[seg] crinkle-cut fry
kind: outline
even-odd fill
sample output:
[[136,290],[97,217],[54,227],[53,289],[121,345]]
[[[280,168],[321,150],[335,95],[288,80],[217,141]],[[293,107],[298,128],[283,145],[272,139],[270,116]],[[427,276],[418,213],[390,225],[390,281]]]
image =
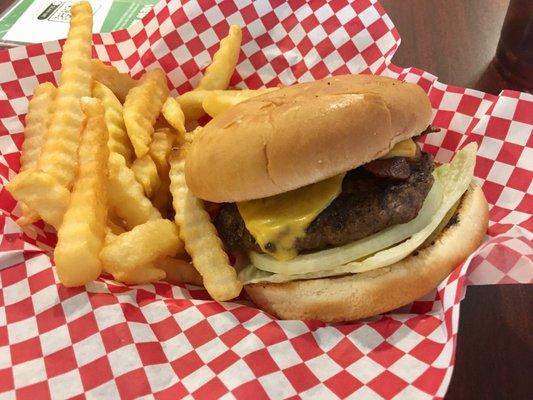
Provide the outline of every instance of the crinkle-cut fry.
[[174,97],[169,96],[163,105],[162,111],[161,111],[167,122],[182,135],[185,134],[185,116],[183,111],[178,101]]
[[27,204],[23,203],[21,203],[21,216],[17,218],[16,222],[19,226],[23,227],[34,223],[41,219],[38,213],[30,208]]
[[169,93],[166,76],[161,69],[156,69],[147,72],[141,79],[138,85],[131,89],[126,98],[124,105],[124,119],[128,135],[134,148],[135,154],[139,158],[148,153],[154,130],[154,124],[161,111],[163,104],[167,98]]
[[205,98],[209,92],[208,90],[194,90],[185,93],[175,98],[184,114],[186,122],[194,121],[197,120],[205,114],[202,104]]
[[60,82],[57,91],[54,103],[54,112],[47,132],[38,163],[38,169],[51,175],[63,186],[70,190],[72,186],[77,170],[77,154],[84,117],[80,105],[80,98],[91,95],[92,80],[91,59],[92,27],[92,8],[88,2],[80,2],[72,5],[70,27],[61,58]]
[[128,165],[132,162],[134,152],[129,138],[127,134],[123,116],[123,107],[121,103],[112,91],[100,82],[95,81],[93,84],[93,96],[101,100],[105,110],[105,120],[109,134],[108,146],[110,151],[120,154],[124,157]]
[[164,128],[154,132],[154,133],[149,153],[157,168],[159,175],[162,179],[166,176],[168,177],[169,168],[168,157],[172,148],[176,141],[176,135],[169,129]]
[[70,193],[66,188],[59,184],[54,177],[44,172],[33,169],[28,169],[15,176],[6,186],[6,188],[16,200],[25,202],[31,209],[36,211],[43,220],[58,229],[60,226],[70,201]]
[[151,198],[161,185],[161,180],[158,174],[156,165],[149,154],[147,154],[139,158],[138,158],[132,163],[131,168],[134,173],[135,177],[139,183],[143,186],[144,192],[147,197]]
[[129,91],[138,84],[138,80],[133,79],[129,74],[119,72],[114,66],[108,65],[97,59],[91,59],[91,66],[94,79],[104,85],[112,91],[121,103],[123,104]]
[[[38,161],[45,135],[50,123],[53,110],[53,104],[56,92],[56,88],[51,82],[46,82],[37,86],[29,103],[26,117],[26,121],[20,161],[21,165],[20,172],[37,166]],[[22,215],[17,219],[17,223],[21,226],[28,225],[33,223],[40,219],[39,215],[34,211],[29,208],[26,204],[22,203],[21,208]]]
[[168,129],[172,130],[174,129],[166,120],[162,114],[160,114],[160,115],[157,119],[154,125],[154,131],[157,131],[163,129]]
[[151,283],[163,280],[166,276],[165,271],[155,267],[152,263],[142,266],[131,271],[118,271],[113,274],[114,279],[121,282],[132,285],[137,285]]
[[104,108],[100,101],[94,98],[83,97],[81,101],[81,106],[88,119],[83,131],[78,153],[79,161],[79,169],[71,196],[71,200],[58,233],[58,240],[54,253],[54,259],[59,279],[66,287],[80,286],[96,279],[102,271],[102,263],[99,256],[104,244],[107,223],[107,164],[109,156],[109,150],[107,146],[108,134],[104,118]]
[[203,281],[201,276],[191,263],[185,260],[167,257],[165,257],[153,263],[156,267],[165,271],[166,275],[165,280],[170,283],[177,284],[187,283],[199,286],[203,286]]
[[209,91],[202,102],[202,106],[206,113],[212,117],[214,117],[231,107],[239,103],[249,99],[278,89],[279,88],[261,88],[254,90],[219,90]]
[[164,219],[156,219],[137,226],[130,231],[117,236],[110,244],[104,247],[100,255],[105,271],[114,275],[120,272],[131,272],[160,258],[167,256],[174,256],[183,251],[183,245],[178,233],[178,228],[172,221]]
[[204,90],[226,89],[234,72],[239,56],[242,37],[241,28],[237,25],[231,25],[227,36],[220,41],[220,47],[214,55],[212,62],[207,68],[204,75],[198,85],[197,89]]
[[112,152],[109,157],[109,171],[108,194],[110,206],[116,215],[124,221],[126,228],[131,229],[150,220],[161,218],[161,214],[159,212],[145,195],[142,185],[137,181],[133,172],[126,164],[125,159],[120,155]]
[[184,145],[186,146],[191,143],[193,142],[194,138],[202,129],[202,127],[201,126],[197,126],[192,132],[186,132],[186,134],[184,136]]
[[113,228],[110,225],[108,219],[108,225],[106,228],[106,233],[104,241],[104,246],[106,246],[115,240],[121,233],[117,233],[113,232]]
[[56,88],[51,82],[44,82],[36,87],[33,96],[28,105],[28,110],[25,121],[24,140],[22,147],[21,156],[20,160],[21,166],[20,170],[23,171],[37,166],[38,161],[41,149],[47,129],[50,123],[53,112],[53,106],[56,93]]
[[126,232],[125,228],[124,228],[114,220],[116,219],[108,215],[107,226],[114,235],[119,235]]
[[170,180],[167,173],[167,176],[161,178],[161,185],[155,193],[152,199],[152,203],[159,211],[163,217],[170,217],[173,211],[172,206],[172,197],[170,193]]
[[170,187],[173,198],[173,206],[175,210],[175,220],[180,228],[179,233],[185,244],[185,248],[192,258],[193,264],[202,276],[205,287],[214,300],[221,301],[229,300],[238,296],[242,288],[242,284],[238,279],[235,269],[230,265],[229,261],[217,232],[202,204],[190,191],[185,183],[184,160],[174,151],[170,158],[171,169],[170,174],[171,183]]

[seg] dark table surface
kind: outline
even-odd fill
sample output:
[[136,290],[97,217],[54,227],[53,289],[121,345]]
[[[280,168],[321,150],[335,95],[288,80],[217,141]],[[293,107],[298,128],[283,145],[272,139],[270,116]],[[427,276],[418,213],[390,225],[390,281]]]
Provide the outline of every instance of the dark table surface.
[[[490,285],[469,287],[461,306],[455,368],[446,398],[450,400],[461,399],[533,399],[533,285]],[[382,4],[395,24],[402,38],[402,42],[392,61],[399,66],[415,66],[432,73],[445,83],[496,93],[507,86],[491,66],[509,0],[503,0],[380,0]]]
[[[457,344],[456,365],[446,398],[450,400],[461,399],[533,399],[533,285],[491,285],[469,287],[461,306]],[[415,66],[432,73],[445,83],[474,88],[497,94],[506,84],[499,77],[490,64],[496,48],[509,0],[380,0],[400,32],[402,42],[393,60],[399,66]],[[13,1],[0,1],[0,13]]]

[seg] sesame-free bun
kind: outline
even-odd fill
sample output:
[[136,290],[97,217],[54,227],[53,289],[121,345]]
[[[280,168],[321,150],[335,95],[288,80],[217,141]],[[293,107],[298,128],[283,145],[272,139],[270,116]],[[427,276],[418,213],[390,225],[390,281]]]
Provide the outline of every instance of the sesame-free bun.
[[488,206],[482,191],[479,187],[472,186],[465,194],[457,210],[457,222],[447,227],[435,240],[433,244],[420,250],[390,266],[362,273],[338,277],[296,281],[284,283],[259,283],[244,286],[246,291],[254,303],[260,308],[282,319],[318,320],[328,322],[352,321],[387,312],[412,302],[436,288],[441,281],[476,249],[482,241],[488,225]]
[[320,181],[362,165],[387,153],[397,142],[419,134],[430,124],[431,106],[426,94],[419,86],[384,77],[369,75],[344,75],[282,88],[251,99],[232,107],[214,118],[197,134],[187,153],[185,170],[187,183],[193,194],[202,199],[217,202],[234,202],[266,197],[278,194]]

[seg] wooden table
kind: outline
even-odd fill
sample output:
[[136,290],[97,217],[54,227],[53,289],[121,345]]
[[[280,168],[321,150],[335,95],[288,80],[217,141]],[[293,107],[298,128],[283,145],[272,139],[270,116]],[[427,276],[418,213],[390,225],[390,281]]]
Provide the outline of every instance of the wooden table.
[[[461,306],[456,359],[456,365],[446,398],[450,400],[459,399],[533,399],[533,285],[491,285],[469,287]],[[490,64],[498,42],[500,31],[509,1],[505,0],[401,0],[380,0],[382,4],[400,32],[402,42],[392,61],[399,66],[415,66],[432,73],[445,83],[474,88],[497,94],[506,86]]]
[[[459,399],[533,399],[533,382],[531,375],[533,368],[533,285],[469,286],[461,308],[455,371],[446,398],[450,400]],[[393,60],[398,66],[415,66],[432,73],[445,83],[474,88],[497,94],[505,85],[492,70],[490,63],[495,51],[509,0],[380,0],[396,25],[402,37],[402,43]],[[0,13],[12,2],[3,0],[0,4]]]

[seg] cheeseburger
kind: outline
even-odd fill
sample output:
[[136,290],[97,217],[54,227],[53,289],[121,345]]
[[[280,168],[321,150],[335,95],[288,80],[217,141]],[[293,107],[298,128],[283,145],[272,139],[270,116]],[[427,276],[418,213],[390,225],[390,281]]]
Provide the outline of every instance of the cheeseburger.
[[187,152],[185,167],[187,184],[194,195],[203,200],[222,204],[213,221],[229,252],[236,254],[240,265],[239,276],[249,297],[261,308],[282,319],[310,319],[333,322],[354,320],[389,311],[409,303],[431,291],[480,244],[487,228],[488,208],[482,191],[472,183],[476,149],[475,144],[466,145],[449,164],[435,165],[430,154],[423,152],[413,138],[430,133],[431,106],[425,93],[419,86],[383,77],[367,75],[346,75],[282,88],[237,104],[213,119],[200,131]]

